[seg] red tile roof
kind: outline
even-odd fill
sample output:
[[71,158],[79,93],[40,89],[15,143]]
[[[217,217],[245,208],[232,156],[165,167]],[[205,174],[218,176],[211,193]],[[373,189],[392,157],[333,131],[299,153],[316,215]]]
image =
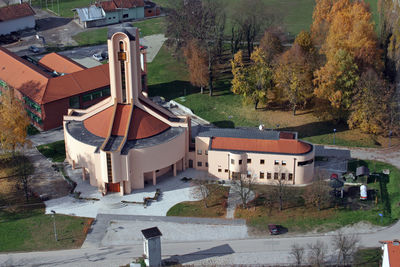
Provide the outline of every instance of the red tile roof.
[[102,7],[104,11],[108,12],[116,10],[117,7],[113,1],[112,0],[110,1],[103,1],[97,4],[97,6],[101,6]]
[[[395,241],[381,241],[379,242],[387,244],[388,254],[389,258],[389,262],[390,266],[399,266],[400,262],[400,246],[398,243],[400,242],[397,240],[393,240]],[[397,245],[394,245],[393,242],[397,242]]]
[[31,16],[35,15],[35,13],[31,7],[28,3],[21,3],[23,4],[18,4],[2,7],[0,9],[0,22],[5,21],[11,20],[24,17]]
[[106,12],[114,11],[118,8],[127,8],[140,7],[144,7],[145,4],[143,0],[111,0],[109,1],[103,1],[98,3],[97,6],[101,6]]
[[[135,140],[150,137],[158,134],[168,129],[170,126],[148,113],[137,107],[134,107],[133,113],[128,134],[128,140]],[[112,117],[113,111],[113,107],[110,107],[92,116],[84,121],[84,125],[88,131],[98,136],[105,138],[107,137],[108,130]],[[111,135],[124,136],[129,116],[131,105],[118,104]]]
[[85,69],[87,68],[74,61],[62,55],[61,55],[54,52],[49,54],[48,54],[43,57],[39,60],[39,64],[43,66],[52,71],[55,71],[59,73],[64,73],[66,74],[75,72],[80,71]]
[[312,146],[308,144],[298,140],[284,139],[276,140],[254,139],[241,138],[221,137],[213,137],[211,147],[212,149],[216,149],[240,151],[268,152],[272,153],[293,154],[303,154],[309,152],[312,148]]
[[[17,56],[13,53],[4,48],[0,47],[0,78],[8,84],[30,98],[38,104],[42,104],[54,101],[103,87],[109,86],[109,69],[108,64],[101,65],[93,68],[85,69],[69,74],[62,76],[54,77],[37,66]],[[64,59],[61,64],[65,63]]]

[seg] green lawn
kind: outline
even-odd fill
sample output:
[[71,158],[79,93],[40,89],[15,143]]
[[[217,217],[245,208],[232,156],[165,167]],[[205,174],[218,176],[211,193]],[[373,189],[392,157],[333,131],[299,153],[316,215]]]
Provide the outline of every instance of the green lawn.
[[378,248],[366,248],[360,249],[355,253],[354,258],[353,265],[351,266],[358,267],[379,267],[381,263],[382,259],[382,250],[379,246]]
[[[103,27],[105,28],[100,28],[88,29],[84,31],[73,36],[73,39],[80,45],[94,45],[103,44],[107,42],[107,37],[108,27]],[[142,20],[144,21],[133,22],[133,26],[140,28],[140,37],[156,34],[164,33],[164,27],[165,17],[157,18]]]
[[[246,219],[249,225],[258,231],[267,232],[267,225],[270,223],[281,225],[287,228],[291,232],[305,232],[313,230],[325,231],[335,229],[347,225],[356,223],[362,221],[367,221],[373,224],[380,225],[388,225],[400,218],[400,170],[389,164],[372,161],[366,161],[352,164],[350,169],[357,165],[366,164],[371,171],[381,172],[384,168],[391,171],[388,181],[383,175],[382,178],[385,185],[381,187],[379,182],[375,183],[372,182],[367,185],[369,189],[375,188],[378,189],[378,203],[376,206],[373,200],[368,200],[367,204],[371,207],[368,211],[363,209],[353,210],[350,205],[346,207],[341,205],[323,209],[319,211],[314,208],[304,206],[301,201],[295,199],[289,207],[280,212],[276,207],[271,208],[263,205],[261,200],[256,202],[256,206],[255,210],[251,210],[237,209],[235,215],[236,218]],[[301,192],[293,192],[293,198],[301,196]],[[379,217],[379,213],[385,214],[383,218]],[[303,190],[301,187],[295,190]],[[260,194],[263,192],[259,188]]]
[[[86,236],[87,230],[93,219],[62,215],[56,215],[56,225],[59,242],[54,241],[53,222],[51,215],[44,215],[45,208],[44,204],[40,199],[33,195],[26,201],[24,192],[18,178],[14,177],[0,180],[0,252],[48,250],[60,249],[77,248],[81,246]],[[0,177],[10,176],[15,174],[17,165],[14,159],[9,155],[0,155]]]
[[35,6],[40,7],[44,9],[48,9],[52,11],[57,14],[60,13],[59,15],[63,17],[67,17],[72,18],[74,17],[74,12],[71,10],[75,8],[87,7],[94,2],[90,0],[63,0],[65,1],[59,0],[33,0],[31,5]]
[[51,158],[53,162],[62,162],[64,161],[66,156],[65,153],[65,145],[64,140],[60,140],[62,141],[57,141],[53,143],[37,146],[37,148],[41,154],[42,153],[46,158]]
[[188,201],[179,203],[170,208],[167,213],[167,216],[197,217],[225,217],[226,213],[227,198],[229,191],[229,187],[226,187],[218,185],[214,185],[214,189],[209,199],[207,200],[208,208],[205,207],[203,201]]

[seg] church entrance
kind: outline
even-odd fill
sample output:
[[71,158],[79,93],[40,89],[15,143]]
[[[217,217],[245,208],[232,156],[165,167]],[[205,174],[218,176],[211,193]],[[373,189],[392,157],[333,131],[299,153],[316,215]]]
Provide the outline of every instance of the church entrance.
[[120,183],[106,183],[107,192],[120,192]]

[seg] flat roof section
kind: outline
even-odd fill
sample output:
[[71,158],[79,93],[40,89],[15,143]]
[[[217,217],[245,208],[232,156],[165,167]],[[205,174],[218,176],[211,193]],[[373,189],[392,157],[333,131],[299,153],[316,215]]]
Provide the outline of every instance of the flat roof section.
[[202,137],[218,137],[241,138],[253,139],[272,140],[280,140],[280,131],[259,130],[255,128],[248,128],[244,129],[238,128],[220,128],[200,126],[197,136]]
[[305,154],[311,151],[313,147],[309,144],[298,140],[286,139],[275,140],[255,139],[242,138],[220,137],[213,137],[211,143],[211,149],[214,150],[239,151],[254,152],[272,153],[283,154]]

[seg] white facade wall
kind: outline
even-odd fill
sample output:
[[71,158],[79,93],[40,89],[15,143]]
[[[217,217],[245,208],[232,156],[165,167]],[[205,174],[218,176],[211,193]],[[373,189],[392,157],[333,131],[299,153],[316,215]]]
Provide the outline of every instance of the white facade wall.
[[12,33],[10,32],[16,31],[33,28],[35,27],[35,19],[33,15],[29,16],[12,20],[1,22],[0,23],[0,35],[7,34]]

